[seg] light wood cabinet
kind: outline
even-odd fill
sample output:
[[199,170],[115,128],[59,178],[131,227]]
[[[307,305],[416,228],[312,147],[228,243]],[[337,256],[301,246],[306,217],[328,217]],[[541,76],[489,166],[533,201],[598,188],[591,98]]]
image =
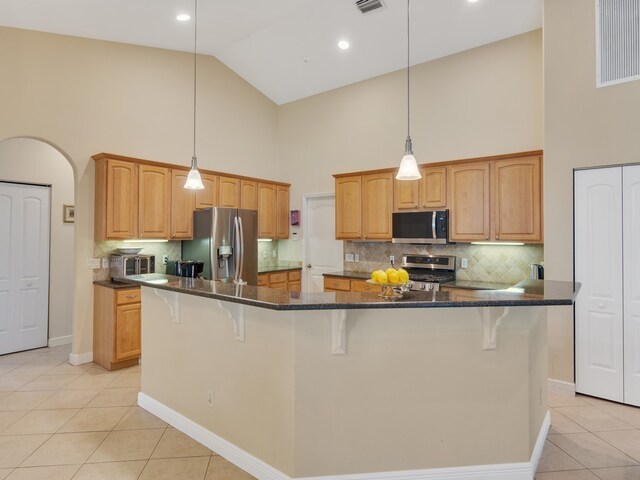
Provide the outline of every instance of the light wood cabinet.
[[275,184],[259,182],[258,185],[258,238],[276,238],[277,234],[276,218],[277,196],[277,190]]
[[362,177],[362,225],[363,239],[370,240],[390,240],[392,236],[392,231],[391,227],[393,203],[393,175],[390,171],[389,173],[379,173],[364,175]]
[[281,272],[264,273],[258,275],[258,286],[262,286],[272,288],[277,288],[293,292],[299,292],[301,289],[301,270],[299,269]]
[[258,210],[258,196],[257,181],[241,180],[241,208],[246,209]]
[[541,185],[542,171],[541,157],[535,156],[517,159],[498,160],[493,163],[493,236],[496,240],[537,242],[542,241],[542,205],[541,198],[542,194]]
[[139,165],[138,170],[138,190],[139,194],[138,203],[138,218],[139,222],[138,235],[141,238],[169,238],[169,232],[170,204],[171,192],[171,177],[169,168],[146,165]]
[[171,213],[170,238],[176,240],[189,239],[193,237],[193,212],[195,208],[195,193],[197,191],[185,189],[184,186],[188,174],[188,170],[174,170],[171,171]]
[[450,212],[449,233],[449,239],[454,242],[459,241],[485,241],[490,239],[490,162],[477,162],[450,166],[448,171],[449,183],[449,199],[448,204]]
[[420,169],[422,177],[419,181],[419,204],[421,208],[426,210],[447,208],[447,167],[424,167]]
[[203,209],[212,208],[218,206],[218,188],[219,180],[218,176],[210,174],[202,173],[201,176],[202,182],[205,188],[204,189],[195,191],[195,209]]
[[447,187],[446,182],[446,167],[423,167],[419,169],[423,178],[413,181],[406,181],[394,180],[394,211],[417,210],[429,210],[446,208],[447,203],[446,192]]
[[94,289],[93,348],[93,361],[107,370],[113,370],[138,364],[141,353],[141,296],[139,287],[123,289],[114,289],[96,285]]
[[335,190],[336,212],[335,218],[336,224],[336,238],[345,240],[354,239],[360,239],[362,235],[362,178],[359,174],[354,176],[338,177],[335,181]]
[[289,235],[289,186],[277,185],[276,188],[276,238],[283,239],[288,239]]
[[342,277],[324,276],[324,292],[349,292],[372,293],[381,293],[383,288],[379,285],[376,285],[367,283],[366,280],[358,279],[353,279]]
[[241,200],[240,179],[226,176],[219,176],[219,202],[218,206],[230,208],[240,208]]
[[137,237],[138,231],[138,194],[137,167],[134,163],[105,158],[96,162],[95,185],[95,204],[94,233],[96,239],[128,239]]

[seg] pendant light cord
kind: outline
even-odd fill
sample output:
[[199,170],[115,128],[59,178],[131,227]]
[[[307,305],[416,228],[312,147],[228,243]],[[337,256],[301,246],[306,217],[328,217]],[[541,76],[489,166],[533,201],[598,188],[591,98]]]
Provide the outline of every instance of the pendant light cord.
[[198,19],[197,11],[197,0],[194,0],[195,7],[194,10],[194,75],[193,98],[193,157],[192,161],[196,161],[196,118],[197,104],[196,100],[197,84],[197,17]]
[[407,129],[408,131],[407,138],[410,139],[410,11],[410,0],[407,0]]

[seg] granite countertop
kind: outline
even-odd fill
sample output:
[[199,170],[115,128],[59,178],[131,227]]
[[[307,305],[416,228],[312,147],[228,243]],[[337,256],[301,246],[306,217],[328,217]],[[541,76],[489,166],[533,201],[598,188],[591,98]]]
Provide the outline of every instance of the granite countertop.
[[120,289],[133,288],[137,285],[132,285],[132,284],[127,282],[127,283],[110,280],[105,280],[101,281],[94,281],[93,284],[113,289]]
[[574,296],[574,284],[570,282],[563,282],[539,280],[528,280],[506,290],[491,291],[479,290],[473,291],[472,295],[462,296],[453,292],[405,292],[404,298],[394,301],[382,299],[376,293],[342,292],[289,292],[279,289],[246,285],[238,286],[228,283],[158,274],[145,274],[116,278],[117,281],[231,302],[275,310],[325,310],[391,308],[479,307],[484,306],[529,306],[572,305]]
[[287,271],[300,270],[303,268],[300,266],[289,266],[281,265],[279,266],[269,266],[259,267],[258,270],[258,274],[263,274],[267,273],[280,272]]
[[345,271],[335,271],[337,272],[324,273],[323,276],[327,276],[340,277],[355,279],[370,279],[372,274],[367,272]]

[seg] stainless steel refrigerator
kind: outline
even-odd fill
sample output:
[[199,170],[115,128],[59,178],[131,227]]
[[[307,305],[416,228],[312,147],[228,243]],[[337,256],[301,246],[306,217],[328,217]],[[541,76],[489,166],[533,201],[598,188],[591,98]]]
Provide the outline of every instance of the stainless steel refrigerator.
[[244,284],[257,285],[258,248],[257,243],[257,211],[253,210],[229,208],[212,208],[195,212],[193,216],[193,240],[182,241],[182,258],[186,260],[193,260],[205,262],[202,277],[207,279]]

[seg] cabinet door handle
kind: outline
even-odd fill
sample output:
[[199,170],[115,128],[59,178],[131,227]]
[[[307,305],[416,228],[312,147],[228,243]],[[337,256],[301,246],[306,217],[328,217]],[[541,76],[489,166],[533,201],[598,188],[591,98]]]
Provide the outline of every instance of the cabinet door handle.
[[137,295],[127,295],[126,298],[130,299],[137,298]]
[[499,238],[498,234],[497,236],[496,234],[496,240],[500,239]]

